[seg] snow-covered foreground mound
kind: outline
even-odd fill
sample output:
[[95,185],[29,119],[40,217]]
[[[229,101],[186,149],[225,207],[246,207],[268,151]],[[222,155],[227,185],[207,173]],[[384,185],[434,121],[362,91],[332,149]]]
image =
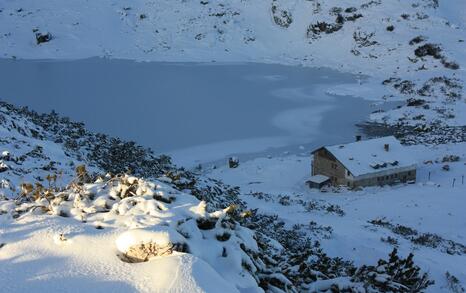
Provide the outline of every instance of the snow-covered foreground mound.
[[24,190],[20,199],[0,201],[0,264],[0,278],[5,292],[22,292],[46,290],[71,292],[94,291],[186,292],[261,292],[254,275],[257,263],[252,256],[258,249],[251,230],[242,227],[230,218],[228,214],[234,212],[233,208],[210,213],[206,212],[206,203],[198,200],[191,195],[182,193],[159,181],[149,182],[133,177],[99,179],[95,184],[74,184],[68,189],[59,192],[52,188]]

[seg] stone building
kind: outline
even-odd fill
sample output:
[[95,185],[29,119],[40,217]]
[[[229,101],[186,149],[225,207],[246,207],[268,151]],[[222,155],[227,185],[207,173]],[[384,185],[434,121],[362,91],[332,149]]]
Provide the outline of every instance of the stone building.
[[335,186],[345,185],[349,187],[370,186],[392,184],[407,182],[414,182],[416,179],[416,163],[408,152],[395,137],[391,136],[362,141],[359,139],[352,143],[321,147],[312,152],[313,157],[312,164],[312,176],[321,175],[328,177],[331,184]]

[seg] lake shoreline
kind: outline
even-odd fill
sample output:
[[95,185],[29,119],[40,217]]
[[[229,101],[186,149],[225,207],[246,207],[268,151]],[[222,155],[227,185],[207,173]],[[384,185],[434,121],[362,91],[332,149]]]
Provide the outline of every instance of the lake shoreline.
[[179,165],[192,167],[198,164],[222,160],[231,155],[240,155],[246,158],[253,154],[267,155],[288,152],[293,149],[299,152],[319,144],[337,143],[352,139],[357,131],[356,124],[367,120],[375,105],[360,97],[330,94],[328,90],[341,84],[357,86],[361,84],[361,76],[344,73],[331,69],[243,62],[239,63],[149,62],[102,58],[89,58],[68,61],[48,60],[0,59],[0,77],[6,84],[0,90],[0,99],[21,106],[27,106],[39,112],[48,112],[54,110],[77,121],[85,121],[90,130],[135,141],[160,153],[169,153]]

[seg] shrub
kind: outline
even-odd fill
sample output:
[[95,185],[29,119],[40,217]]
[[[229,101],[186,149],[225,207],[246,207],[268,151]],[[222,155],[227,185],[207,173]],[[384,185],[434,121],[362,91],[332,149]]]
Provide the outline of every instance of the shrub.
[[276,4],[276,0],[273,0],[272,3],[273,3],[271,9],[273,17],[274,22],[279,26],[284,28],[288,28],[291,24],[293,21],[292,14],[288,11],[279,9],[279,8]]
[[128,251],[123,255],[119,256],[121,260],[129,263],[135,263],[146,262],[150,260],[151,258],[159,256],[165,256],[173,254],[174,251],[181,252],[188,252],[188,247],[186,243],[170,243],[164,247],[152,242],[148,243],[143,243],[130,247]]
[[460,159],[460,157],[456,155],[447,155],[443,157],[442,160],[443,163],[448,162],[458,162]]
[[417,237],[412,239],[412,242],[416,244],[433,248],[437,248],[441,242],[442,240],[443,239],[439,236],[435,234],[428,233],[424,233]]
[[428,43],[418,47],[419,48],[416,48],[414,52],[417,57],[420,57],[431,56],[436,59],[438,59],[442,58],[441,51],[442,53],[442,51],[441,47],[437,44]]
[[407,106],[411,106],[409,107],[416,106],[422,106],[427,102],[423,99],[421,99],[409,98],[407,101]]
[[448,288],[454,293],[461,293],[465,292],[465,290],[458,278],[451,274],[447,271],[445,275],[446,277]]
[[387,238],[381,237],[381,241],[392,245],[394,246],[398,246],[398,240],[396,238],[389,236],[385,237]]
[[356,43],[360,48],[365,47],[369,47],[378,44],[378,42],[371,39],[375,36],[375,33],[368,33],[361,31],[355,31],[353,34],[353,38]]
[[418,44],[425,41],[426,39],[426,37],[420,35],[410,40],[409,44],[412,45]]
[[454,70],[458,70],[460,68],[459,64],[453,61],[449,61],[445,59],[447,58],[442,58],[441,62],[444,66],[446,68]]
[[413,260],[414,256],[411,252],[406,259],[400,258],[397,254],[397,250],[395,247],[390,254],[388,260],[379,259],[377,266],[363,266],[357,270],[353,277],[353,281],[364,283],[366,288],[371,287],[376,290],[382,292],[421,292],[426,288],[435,283],[429,279],[427,273],[421,274],[420,272],[420,268],[414,264]]

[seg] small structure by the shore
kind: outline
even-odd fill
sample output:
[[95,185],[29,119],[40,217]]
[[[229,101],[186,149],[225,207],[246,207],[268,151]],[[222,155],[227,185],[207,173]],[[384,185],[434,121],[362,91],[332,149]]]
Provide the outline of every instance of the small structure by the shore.
[[317,175],[311,176],[307,182],[306,182],[310,188],[313,188],[320,189],[331,184],[330,178],[324,175],[318,174]]

